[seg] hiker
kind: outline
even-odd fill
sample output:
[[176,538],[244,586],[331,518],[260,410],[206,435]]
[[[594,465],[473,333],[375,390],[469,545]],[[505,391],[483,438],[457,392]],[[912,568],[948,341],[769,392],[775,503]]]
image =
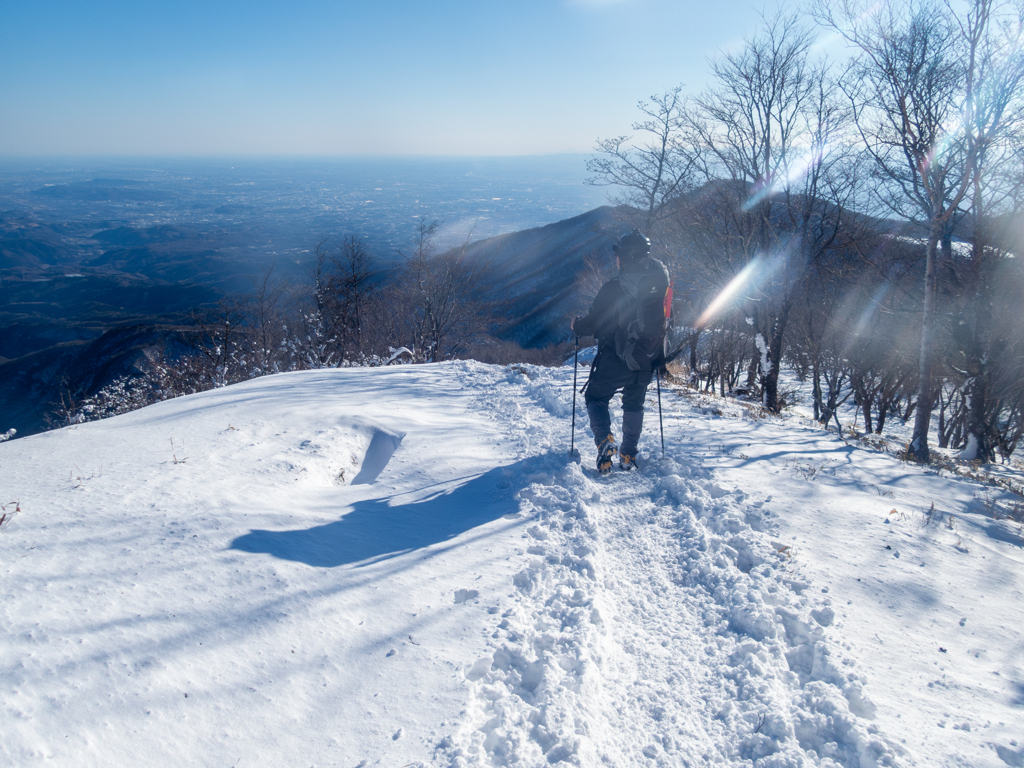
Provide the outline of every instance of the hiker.
[[[577,336],[596,336],[598,349],[585,390],[585,401],[591,427],[598,450],[597,469],[602,475],[611,471],[613,459],[618,453],[620,469],[631,470],[636,466],[637,448],[642,429],[646,391],[656,368],[664,363],[666,322],[670,313],[672,293],[668,271],[662,262],[650,257],[650,241],[635,228],[612,246],[617,258],[618,274],[603,285],[595,298],[587,316],[574,318],[570,327]],[[609,402],[617,390],[622,390],[623,421],[621,446],[617,445],[611,430]]]

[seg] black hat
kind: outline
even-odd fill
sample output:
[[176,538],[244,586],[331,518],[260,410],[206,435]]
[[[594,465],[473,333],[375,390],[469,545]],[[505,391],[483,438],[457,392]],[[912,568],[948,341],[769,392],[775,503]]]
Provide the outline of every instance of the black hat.
[[631,232],[621,237],[612,247],[613,252],[617,254],[620,259],[627,261],[649,255],[651,247],[649,239],[642,234],[638,229],[634,228]]

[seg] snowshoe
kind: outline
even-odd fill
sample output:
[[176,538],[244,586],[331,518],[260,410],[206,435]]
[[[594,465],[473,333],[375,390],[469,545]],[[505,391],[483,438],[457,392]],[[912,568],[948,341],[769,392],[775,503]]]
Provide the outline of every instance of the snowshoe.
[[613,459],[617,453],[617,445],[614,439],[613,435],[609,434],[601,443],[598,447],[597,468],[600,474],[607,474],[611,472]]

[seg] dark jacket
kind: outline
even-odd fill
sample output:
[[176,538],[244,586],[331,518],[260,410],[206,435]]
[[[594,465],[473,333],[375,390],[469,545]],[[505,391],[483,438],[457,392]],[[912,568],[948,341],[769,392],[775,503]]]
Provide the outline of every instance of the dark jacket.
[[618,274],[602,286],[593,303],[587,316],[577,320],[574,326],[575,332],[582,336],[596,336],[600,352],[610,348],[612,354],[624,359],[632,370],[646,370],[660,363],[664,356],[665,303],[671,300],[669,272],[660,261],[649,257],[644,257],[624,263]]
[[577,319],[574,325],[574,330],[577,335],[597,337],[599,349],[610,346],[614,349],[615,334],[618,327],[618,308],[625,297],[619,282],[620,277],[616,276],[604,284],[597,294],[587,315]]

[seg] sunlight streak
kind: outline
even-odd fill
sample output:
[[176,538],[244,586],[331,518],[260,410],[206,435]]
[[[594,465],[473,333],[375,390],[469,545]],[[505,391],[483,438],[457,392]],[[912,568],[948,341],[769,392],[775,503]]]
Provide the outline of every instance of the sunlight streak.
[[760,259],[754,259],[745,266],[719,293],[712,301],[696,321],[695,327],[704,328],[726,307],[749,281],[754,272],[760,267]]
[[857,338],[865,331],[874,320],[882,300],[890,288],[888,281],[881,284],[875,292],[870,301],[865,307],[854,325],[852,332],[849,337],[848,344],[852,344],[853,340]]
[[769,258],[758,256],[751,260],[714,298],[696,321],[694,327],[700,329],[705,328],[725,310],[734,306],[736,300],[743,291],[745,300],[758,301],[750,295],[756,293],[776,275],[788,262],[798,245],[797,241],[791,241],[779,252]]
[[781,193],[788,186],[798,182],[809,174],[811,170],[820,164],[828,151],[828,145],[818,145],[790,166],[786,172],[775,174],[769,182],[762,181],[757,185],[757,189],[742,206],[743,211],[749,211],[765,199]]
[[963,115],[952,125],[948,126],[942,126],[942,134],[929,150],[922,164],[921,173],[927,173],[937,158],[945,154],[953,145],[956,140],[962,135],[966,133],[966,127]]

